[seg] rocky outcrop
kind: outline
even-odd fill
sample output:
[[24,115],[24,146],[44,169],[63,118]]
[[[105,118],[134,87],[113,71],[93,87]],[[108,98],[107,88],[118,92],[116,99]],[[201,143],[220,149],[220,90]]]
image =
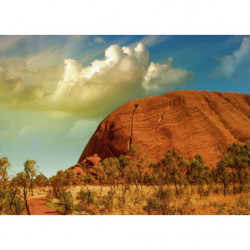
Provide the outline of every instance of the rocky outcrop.
[[94,156],[87,157],[80,162],[79,162],[75,165],[70,167],[69,169],[73,170],[73,172],[77,175],[83,176],[87,174],[87,173],[91,173],[93,175],[97,175],[96,171],[94,169],[95,166],[99,166],[101,163],[101,158],[96,154],[92,155]]
[[100,165],[101,159],[97,154],[92,155],[94,156],[90,156],[86,158],[86,165],[91,166],[96,166]]
[[168,149],[176,150],[186,158],[191,160],[197,152],[202,155],[206,163],[212,166],[219,160],[219,153],[216,149],[219,144],[224,152],[227,147],[234,142],[244,143],[250,140],[250,95],[246,94],[213,92],[205,91],[187,91],[177,91],[158,96],[139,99],[130,102],[120,107],[105,118],[100,124],[85,148],[79,160],[81,162],[88,157],[96,154],[103,159],[107,157],[119,156],[122,154],[126,154],[132,144],[141,146],[146,152],[152,161],[158,161]]

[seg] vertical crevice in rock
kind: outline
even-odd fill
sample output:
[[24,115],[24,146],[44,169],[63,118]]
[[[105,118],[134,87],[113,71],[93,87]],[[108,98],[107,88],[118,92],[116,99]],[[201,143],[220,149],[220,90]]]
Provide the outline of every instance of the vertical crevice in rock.
[[109,130],[107,128],[108,122],[110,117],[108,117],[105,123],[104,131],[105,131]]
[[130,149],[132,144],[133,134],[133,123],[134,115],[136,111],[137,107],[138,109],[139,104],[135,104],[134,107],[135,107],[132,114],[131,121],[131,130],[130,134],[129,149]]
[[114,158],[115,155],[112,149],[108,144],[107,146],[106,146],[111,153]]
[[164,111],[159,119],[157,124],[155,130],[156,131],[162,120],[165,114],[165,111]]
[[[107,126],[108,126],[108,122],[110,118],[110,116],[108,116],[106,120],[105,125],[101,133],[100,137],[101,139],[104,135],[105,131],[108,131]],[[100,125],[99,124],[99,126],[100,126]]]

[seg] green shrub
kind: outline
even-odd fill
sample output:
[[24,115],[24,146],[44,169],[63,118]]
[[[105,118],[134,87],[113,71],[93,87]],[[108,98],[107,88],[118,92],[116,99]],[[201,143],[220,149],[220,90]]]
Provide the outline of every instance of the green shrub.
[[22,214],[25,207],[23,199],[21,199],[18,195],[14,195],[12,191],[8,189],[3,192],[0,189],[0,214],[15,215],[20,215]]
[[63,208],[62,214],[72,214],[74,210],[74,205],[72,193],[69,191],[64,191],[64,190],[59,193],[59,197],[58,198],[61,206],[62,204]]
[[95,178],[92,174],[88,173],[87,173],[84,178],[85,183],[91,184],[91,183],[95,181]]
[[20,197],[15,197],[9,205],[9,209],[6,213],[10,215],[19,215],[23,214],[24,208],[25,210],[25,205],[23,201]]
[[[187,197],[183,203],[178,206],[178,211],[180,215],[189,215],[194,214],[195,210],[194,205],[190,198],[191,197]],[[203,207],[205,208],[207,205],[207,204],[205,205],[204,203]]]
[[117,205],[120,210],[123,216],[124,212],[126,203],[126,195],[127,194],[123,193],[122,194],[117,196]]
[[237,206],[243,208],[243,209],[245,213],[245,214],[249,214],[250,212],[250,195],[248,194],[243,194],[245,195],[241,195],[237,200]]
[[151,214],[158,215],[172,215],[176,214],[176,209],[175,207],[170,205],[171,202],[173,198],[173,196],[170,190],[163,190],[159,189],[154,195],[155,198],[148,198],[147,200],[147,204],[143,208],[148,214],[153,215]]
[[95,210],[98,208],[99,203],[95,193],[93,191],[89,191],[87,188],[87,191],[85,191],[82,189],[81,189],[77,196],[77,200],[79,201],[76,207],[76,210],[81,213],[82,212],[86,213],[87,214],[96,214]]
[[100,202],[102,206],[103,204],[104,208],[105,213],[111,213],[113,208],[114,203],[114,199],[115,191],[110,190],[107,195],[103,196]]
[[159,200],[153,198],[149,198],[148,200],[147,198],[147,205],[142,208],[150,215],[172,215],[176,214],[176,209],[172,206],[171,206],[165,202],[163,202]]

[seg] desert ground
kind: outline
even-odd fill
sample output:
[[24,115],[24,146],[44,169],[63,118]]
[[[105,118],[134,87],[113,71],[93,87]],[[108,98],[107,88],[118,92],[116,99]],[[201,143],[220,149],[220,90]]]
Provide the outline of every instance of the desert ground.
[[[193,188],[187,188],[183,194],[178,197],[174,196],[174,186],[171,186],[169,193],[165,187],[161,193],[160,193],[157,186],[144,186],[142,190],[134,185],[130,186],[130,189],[125,191],[124,187],[118,186],[115,190],[105,186],[104,187],[87,185],[88,186],[78,186],[67,188],[66,191],[72,194],[71,208],[68,211],[69,214],[84,215],[94,215],[98,214],[109,215],[146,215],[150,214],[161,215],[167,214],[172,215],[219,215],[228,214],[245,215],[250,214],[250,194],[249,192],[242,194],[230,194],[223,196],[222,187],[215,187],[212,191],[207,191],[206,195],[201,197],[197,192],[197,187]],[[66,214],[67,201],[62,202],[62,199],[51,198],[46,203],[47,206],[54,209],[60,214]],[[87,197],[83,195],[89,195],[89,202]],[[81,196],[78,194],[82,192]]]

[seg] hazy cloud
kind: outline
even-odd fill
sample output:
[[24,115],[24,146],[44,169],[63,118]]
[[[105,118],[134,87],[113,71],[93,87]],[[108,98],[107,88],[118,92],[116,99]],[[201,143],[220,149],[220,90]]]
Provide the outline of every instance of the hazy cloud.
[[102,38],[97,36],[96,38],[95,36],[94,42],[95,42],[99,44],[105,43],[105,40]]
[[[74,123],[74,124],[70,129],[69,127],[69,132],[66,134],[65,139],[71,141],[77,141],[80,137],[83,141],[85,138],[84,138],[86,135],[86,131],[89,131],[94,132],[94,131],[98,125],[99,121],[93,120],[79,120]],[[88,137],[87,139],[89,139]]]
[[223,57],[220,57],[216,58],[219,63],[219,64],[212,73],[212,76],[217,77],[226,77],[227,79],[231,79],[237,72],[241,70],[243,73],[243,71],[249,74],[250,70],[250,38],[248,37],[243,38],[243,39],[239,49],[234,51],[231,55],[227,55]]
[[28,127],[22,127],[18,132],[19,137],[22,139],[23,139],[30,138],[28,139],[35,138],[37,136],[38,132],[38,128],[34,126],[30,126]]
[[[166,40],[167,38],[168,40],[168,36],[164,35],[165,36],[150,35],[148,36],[147,36],[141,39],[141,40],[138,42],[143,44],[147,47],[150,47]],[[135,46],[139,43],[137,42],[138,43],[134,43],[130,46],[133,47]]]
[[20,41],[24,36],[0,36],[0,52],[4,51],[10,48]]

